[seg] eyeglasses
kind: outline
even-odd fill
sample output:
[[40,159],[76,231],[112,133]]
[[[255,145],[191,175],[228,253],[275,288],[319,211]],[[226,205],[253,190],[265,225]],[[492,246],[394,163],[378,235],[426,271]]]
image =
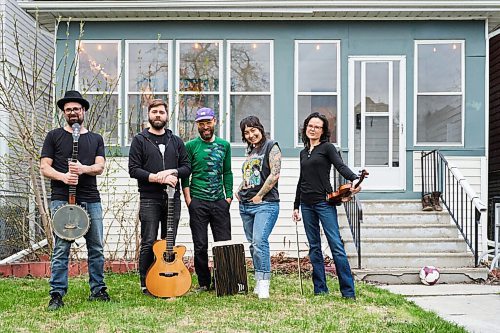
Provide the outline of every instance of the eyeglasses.
[[308,125],[307,128],[310,129],[315,129],[313,130],[317,131],[321,129],[323,129],[323,127],[311,125]]
[[70,114],[71,112],[80,113],[82,109],[82,107],[76,107],[72,108],[68,108],[64,109],[64,111],[66,114]]

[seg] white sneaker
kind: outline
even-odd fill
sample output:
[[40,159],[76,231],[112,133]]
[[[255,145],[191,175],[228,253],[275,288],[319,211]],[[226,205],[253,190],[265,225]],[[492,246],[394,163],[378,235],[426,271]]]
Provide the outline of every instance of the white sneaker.
[[258,292],[258,298],[261,299],[267,299],[269,298],[269,294],[270,280],[260,280]]
[[259,289],[260,281],[262,280],[256,280],[256,284],[253,292],[255,294],[259,294]]

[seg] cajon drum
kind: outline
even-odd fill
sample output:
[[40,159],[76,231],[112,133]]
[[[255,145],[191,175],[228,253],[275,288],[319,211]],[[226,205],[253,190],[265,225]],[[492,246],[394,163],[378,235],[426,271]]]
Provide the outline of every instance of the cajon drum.
[[217,296],[233,295],[241,293],[245,295],[248,291],[247,275],[245,257],[245,253],[243,244],[238,244],[232,243],[225,241],[227,242],[215,242],[212,249],[214,266],[215,289]]

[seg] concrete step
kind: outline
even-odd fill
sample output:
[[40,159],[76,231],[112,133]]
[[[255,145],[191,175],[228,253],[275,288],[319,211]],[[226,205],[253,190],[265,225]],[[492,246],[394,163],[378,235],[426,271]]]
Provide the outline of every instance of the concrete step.
[[[431,253],[435,252],[452,253],[466,253],[468,248],[464,240],[459,238],[406,238],[388,238],[384,239],[378,238],[362,238],[361,244],[362,248],[362,252],[371,253],[382,253],[390,251],[390,252],[403,253]],[[346,238],[345,242],[346,252],[349,253],[354,253],[356,252],[352,238]]]
[[399,224],[405,223],[412,224],[444,223],[450,223],[450,218],[448,212],[412,212],[394,211],[366,212],[366,210],[363,214],[363,223],[368,224],[376,224],[380,223],[384,224],[392,224],[390,223]]
[[[371,253],[362,251],[362,268],[368,268],[372,269],[377,268],[384,268],[407,267],[409,268],[420,267],[427,265],[431,265],[440,268],[473,267],[474,265],[474,259],[472,255],[468,253],[422,253]],[[348,258],[352,267],[357,267],[357,254],[353,253],[348,253]]]
[[456,226],[450,224],[438,223],[431,223],[415,224],[411,223],[397,224],[387,224],[363,223],[361,227],[361,236],[367,238],[381,238],[385,239],[392,238],[399,238],[403,236],[410,238],[458,238],[458,232]]
[[421,212],[422,207],[420,200],[382,200],[384,201],[376,200],[362,200],[362,204],[363,212],[380,212],[387,211],[410,212]]
[[[355,279],[361,281],[388,284],[417,284],[421,283],[419,277],[420,267],[414,268],[393,268],[371,269],[352,269]],[[475,283],[485,281],[488,275],[488,269],[483,267],[475,268],[471,267],[441,268],[437,267],[440,273],[440,277],[437,283],[441,284],[445,283],[449,284],[458,283]]]

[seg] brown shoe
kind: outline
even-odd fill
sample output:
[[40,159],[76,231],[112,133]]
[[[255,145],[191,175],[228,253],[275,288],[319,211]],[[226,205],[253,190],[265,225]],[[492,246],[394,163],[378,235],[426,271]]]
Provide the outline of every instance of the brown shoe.
[[442,211],[443,209],[440,203],[440,200],[441,192],[437,191],[436,192],[432,192],[432,198],[431,198],[433,209],[436,211]]
[[427,194],[422,197],[422,210],[425,211],[431,211],[434,209],[433,206],[431,195],[432,194]]

